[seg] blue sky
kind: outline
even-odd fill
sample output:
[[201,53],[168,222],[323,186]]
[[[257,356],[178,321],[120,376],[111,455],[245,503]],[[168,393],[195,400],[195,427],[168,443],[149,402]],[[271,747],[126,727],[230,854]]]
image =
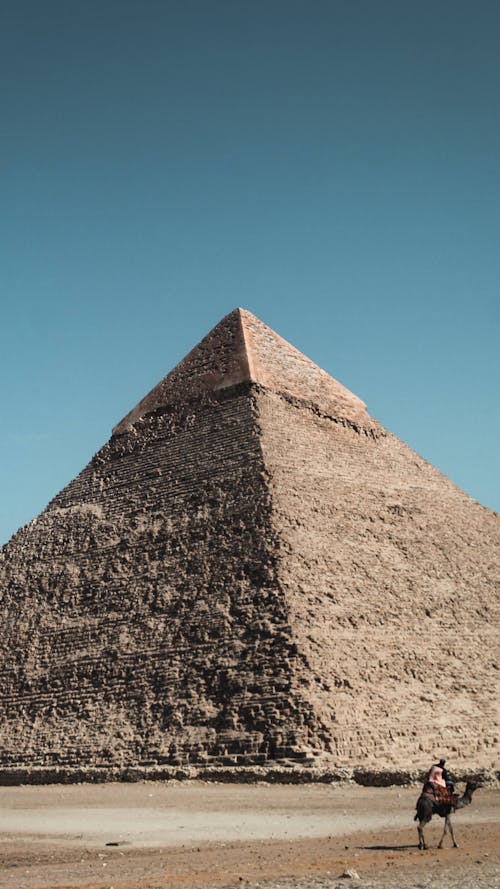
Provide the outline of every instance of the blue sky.
[[3,0],[0,6],[0,255],[2,430],[0,438],[0,543],[37,514],[109,438],[112,426],[225,314],[238,305],[250,310],[362,398],[373,415],[481,503],[500,512],[499,420],[500,260],[500,5],[496,2],[369,0],[251,0],[85,0]]

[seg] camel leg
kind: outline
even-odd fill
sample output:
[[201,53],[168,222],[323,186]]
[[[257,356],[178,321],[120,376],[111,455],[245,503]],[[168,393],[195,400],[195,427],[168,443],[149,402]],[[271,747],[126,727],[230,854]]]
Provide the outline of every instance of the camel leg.
[[453,848],[458,848],[458,845],[455,840],[451,819],[449,816],[445,816],[445,821],[443,833],[440,841],[438,845],[438,849],[442,848],[444,838],[447,832],[449,832],[453,843]]
[[448,831],[449,827],[448,816],[446,816],[445,819],[444,823],[444,827],[442,835],[437,848],[442,849],[445,836]]
[[419,823],[417,828],[418,832],[418,836],[419,840],[418,847],[421,850],[426,850],[427,846],[425,842],[424,833],[424,823]]
[[452,822],[450,817],[448,820],[448,828],[453,842],[453,846],[454,848],[458,848],[458,844],[455,840]]

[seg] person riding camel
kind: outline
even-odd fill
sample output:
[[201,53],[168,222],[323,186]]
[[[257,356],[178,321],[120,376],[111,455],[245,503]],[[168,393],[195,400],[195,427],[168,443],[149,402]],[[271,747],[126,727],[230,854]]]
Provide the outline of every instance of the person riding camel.
[[439,787],[446,787],[446,780],[445,776],[446,772],[445,765],[445,759],[441,758],[437,764],[433,764],[430,769],[427,776],[427,780],[433,784]]
[[442,757],[437,764],[433,764],[427,776],[427,782],[431,784],[434,790],[434,795],[437,798],[447,792],[450,795],[454,794],[454,784],[445,767],[446,760]]

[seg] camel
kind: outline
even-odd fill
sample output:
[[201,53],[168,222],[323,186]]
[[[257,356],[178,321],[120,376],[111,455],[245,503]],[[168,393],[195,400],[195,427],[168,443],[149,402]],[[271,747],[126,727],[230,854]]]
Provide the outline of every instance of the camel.
[[480,786],[478,782],[468,781],[463,796],[455,799],[455,803],[447,802],[439,802],[423,791],[417,802],[417,812],[414,819],[419,822],[418,827],[419,849],[424,850],[428,848],[425,842],[424,835],[424,828],[431,820],[433,815],[437,815],[445,819],[444,830],[437,849],[441,849],[445,835],[449,832],[453,842],[453,847],[459,847],[455,840],[451,819],[451,813],[470,804],[472,800],[472,796],[475,790]]

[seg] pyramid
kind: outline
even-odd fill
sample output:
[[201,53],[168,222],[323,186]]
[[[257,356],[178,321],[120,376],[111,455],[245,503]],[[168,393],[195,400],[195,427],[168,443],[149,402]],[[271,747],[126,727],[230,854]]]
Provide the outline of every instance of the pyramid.
[[274,763],[323,763],[351,767],[369,764],[382,770],[426,765],[438,753],[447,752],[454,763],[488,769],[494,763],[498,729],[498,690],[494,609],[498,591],[500,518],[474,501],[368,415],[365,404],[250,313],[238,308],[222,320],[115,428],[108,443],[38,517],[16,533],[0,553],[1,632],[4,676],[0,693],[0,764],[7,766],[255,765]]

